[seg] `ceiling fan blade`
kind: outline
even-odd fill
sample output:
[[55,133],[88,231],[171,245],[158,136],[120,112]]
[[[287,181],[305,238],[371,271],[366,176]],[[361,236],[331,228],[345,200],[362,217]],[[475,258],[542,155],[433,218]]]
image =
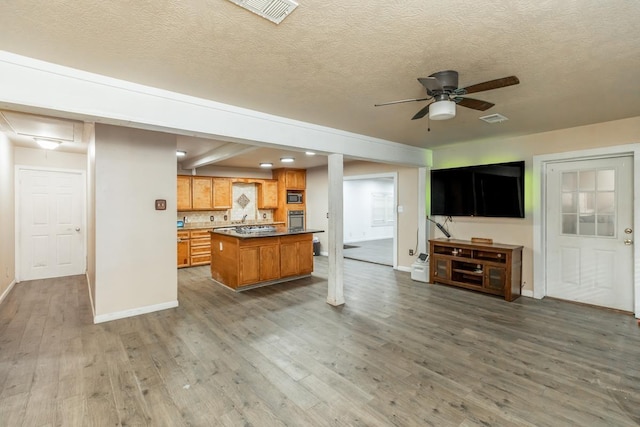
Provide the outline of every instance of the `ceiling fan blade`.
[[429,106],[432,104],[429,104],[423,108],[417,113],[413,116],[411,120],[414,120],[422,118],[426,115],[427,115],[429,111]]
[[513,85],[519,84],[519,79],[515,76],[506,77],[485,82],[469,86],[462,89],[465,94],[478,92],[500,88]]
[[378,104],[374,104],[375,107],[403,103],[412,102],[423,101],[431,99],[431,97],[426,97],[428,98],[413,99],[409,99],[394,101],[383,103]]
[[418,78],[418,80],[427,90],[428,91],[442,91],[443,87],[441,83],[439,82],[437,78],[433,77],[429,76],[431,77],[422,78]]
[[454,101],[459,105],[469,108],[481,111],[484,111],[494,106],[495,104],[485,101],[475,99],[471,98],[463,98],[454,98]]

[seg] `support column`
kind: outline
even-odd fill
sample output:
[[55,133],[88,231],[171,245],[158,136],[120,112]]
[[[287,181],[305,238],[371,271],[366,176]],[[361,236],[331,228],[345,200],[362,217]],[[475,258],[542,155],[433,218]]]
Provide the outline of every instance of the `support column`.
[[426,207],[427,203],[426,190],[428,188],[427,183],[427,168],[418,168],[418,193],[417,197],[418,201],[418,254],[423,253],[427,253],[428,248],[429,230],[427,226],[426,214],[427,210]]
[[327,303],[336,306],[344,304],[343,277],[344,260],[343,255],[343,154],[332,154],[328,156],[328,202],[329,216],[328,227],[329,261],[328,274],[328,290]]

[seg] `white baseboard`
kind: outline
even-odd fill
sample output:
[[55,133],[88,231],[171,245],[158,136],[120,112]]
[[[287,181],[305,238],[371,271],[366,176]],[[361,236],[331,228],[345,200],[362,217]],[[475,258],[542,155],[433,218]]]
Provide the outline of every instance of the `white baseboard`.
[[94,318],[94,324],[95,322],[95,307],[93,301],[93,296],[91,292],[91,284],[88,273],[86,272],[85,271],[86,280],[88,288],[88,292],[90,300],[90,305],[92,310],[92,314]]
[[410,267],[403,266],[399,266],[398,265],[397,270],[405,272],[409,272],[410,273],[412,272],[412,268]]
[[163,303],[117,312],[105,314],[94,316],[94,324],[101,323],[124,318],[136,316],[162,310],[167,309],[178,307],[178,300]]
[[8,295],[16,283],[15,279],[11,281],[11,282],[7,288],[0,297],[0,302],[1,304]]

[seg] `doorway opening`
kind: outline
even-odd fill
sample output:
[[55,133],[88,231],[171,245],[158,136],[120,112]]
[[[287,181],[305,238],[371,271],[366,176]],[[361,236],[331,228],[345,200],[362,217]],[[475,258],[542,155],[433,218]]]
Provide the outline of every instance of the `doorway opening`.
[[397,173],[392,173],[345,177],[343,182],[344,202],[344,245],[343,254],[344,258],[385,265],[397,268]]

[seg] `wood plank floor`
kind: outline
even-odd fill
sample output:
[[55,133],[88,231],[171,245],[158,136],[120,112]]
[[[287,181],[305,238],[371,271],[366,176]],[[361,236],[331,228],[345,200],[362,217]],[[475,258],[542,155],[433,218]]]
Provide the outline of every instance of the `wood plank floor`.
[[345,260],[345,305],[337,308],[326,304],[326,258],[317,256],[315,277],[236,294],[209,281],[207,266],[179,270],[179,308],[93,326],[85,279],[81,276],[19,283],[0,307],[0,426],[410,426],[631,426],[640,424],[640,329],[630,315],[552,300],[519,299],[511,303],[495,297],[453,288],[410,281],[410,274],[374,264]]
[[365,241],[351,242],[344,247],[343,252],[344,258],[375,263],[389,266],[393,266],[393,238],[389,238],[387,239],[381,239]]

